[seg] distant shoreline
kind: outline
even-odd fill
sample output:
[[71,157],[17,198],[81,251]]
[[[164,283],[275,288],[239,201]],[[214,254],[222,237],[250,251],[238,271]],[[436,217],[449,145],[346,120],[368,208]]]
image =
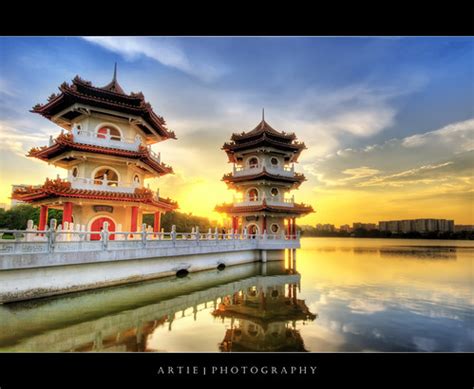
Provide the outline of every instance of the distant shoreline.
[[334,238],[360,238],[364,239],[368,238],[375,239],[373,238],[384,239],[399,239],[414,240],[418,239],[431,240],[474,240],[474,231],[466,231],[447,233],[428,233],[424,234],[418,233],[394,234],[382,232],[378,231],[379,230],[354,233],[329,233],[331,232],[317,234],[313,233],[308,233],[303,230],[301,233],[301,237],[311,237]]

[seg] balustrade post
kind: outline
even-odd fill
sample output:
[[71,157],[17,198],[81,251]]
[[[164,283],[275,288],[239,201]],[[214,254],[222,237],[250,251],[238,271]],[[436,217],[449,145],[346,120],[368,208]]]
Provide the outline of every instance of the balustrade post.
[[199,225],[198,227],[197,225],[195,231],[196,241],[199,241],[200,239]]
[[172,225],[171,234],[172,241],[175,242],[176,240],[176,226],[174,225]]
[[103,250],[107,250],[108,246],[108,237],[109,239],[108,232],[108,222],[104,222],[103,224],[103,228],[101,232],[102,248]]
[[55,219],[51,219],[50,222],[50,228],[48,234],[48,252],[52,252],[54,251],[55,237],[55,232],[57,225],[57,220]]
[[143,223],[142,226],[142,233],[141,231],[142,239],[142,245],[145,249],[147,242],[147,227],[145,223]]

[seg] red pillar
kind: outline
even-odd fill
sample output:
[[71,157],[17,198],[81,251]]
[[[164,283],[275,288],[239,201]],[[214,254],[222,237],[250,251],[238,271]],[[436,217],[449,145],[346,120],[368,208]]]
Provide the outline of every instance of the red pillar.
[[39,226],[39,230],[41,231],[45,230],[47,224],[48,210],[48,206],[46,205],[41,205],[40,209]]
[[287,219],[288,227],[288,232],[287,234],[289,239],[291,239],[292,230],[291,225],[291,220],[293,219],[289,218]]
[[154,224],[153,231],[156,232],[160,232],[161,226],[161,214],[159,211],[154,213]]
[[232,229],[235,231],[233,232],[237,232],[238,228],[238,218],[237,216],[233,216],[232,219]]
[[296,239],[296,218],[294,217],[292,221],[292,231],[293,239]]
[[137,230],[138,212],[138,206],[132,206],[131,209],[131,227],[130,231],[132,232],[136,232]]
[[267,228],[266,217],[264,214],[263,219],[262,232],[263,234],[266,230]]
[[63,212],[62,221],[63,227],[65,222],[71,223],[72,221],[72,212],[73,206],[72,202],[64,202],[63,205]]

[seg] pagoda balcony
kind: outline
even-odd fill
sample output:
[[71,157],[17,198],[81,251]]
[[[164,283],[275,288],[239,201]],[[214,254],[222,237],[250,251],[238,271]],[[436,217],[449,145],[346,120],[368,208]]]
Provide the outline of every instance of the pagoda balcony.
[[294,195],[290,198],[286,198],[282,196],[268,196],[264,195],[259,198],[255,199],[248,197],[238,197],[234,196],[233,200],[233,204],[235,207],[244,206],[249,206],[262,205],[264,200],[269,205],[290,207],[294,207],[295,202],[294,199]]
[[107,178],[101,179],[96,179],[81,177],[74,177],[70,176],[67,180],[71,183],[71,188],[76,189],[88,190],[103,191],[125,193],[134,193],[136,188],[140,188],[141,187],[140,183],[136,182],[128,182],[108,180]]
[[[139,152],[142,145],[142,138],[138,135],[133,138],[120,137],[109,133],[101,133],[81,129],[76,126],[72,128],[73,142],[96,146],[136,152]],[[161,162],[161,158],[160,153],[157,153],[152,150],[150,144],[145,147],[147,147],[150,157],[160,164]],[[50,140],[50,147],[52,144],[52,137]]]
[[290,166],[286,166],[282,167],[269,165],[263,163],[259,164],[253,165],[249,167],[239,166],[234,165],[233,170],[233,176],[236,177],[251,175],[258,174],[262,172],[264,168],[270,174],[282,176],[293,177],[295,173],[294,164]]

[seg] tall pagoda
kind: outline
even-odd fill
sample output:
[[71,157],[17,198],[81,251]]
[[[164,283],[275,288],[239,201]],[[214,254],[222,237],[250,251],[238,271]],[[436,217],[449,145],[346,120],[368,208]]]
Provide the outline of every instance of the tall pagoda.
[[[48,209],[63,209],[62,223],[79,225],[93,231],[100,231],[108,221],[109,231],[137,231],[145,213],[154,213],[154,230],[159,231],[161,214],[176,209],[178,205],[169,199],[165,199],[145,186],[145,180],[172,173],[172,168],[162,163],[160,155],[151,150],[150,145],[169,139],[176,139],[175,134],[166,127],[164,119],[155,113],[141,92],[127,94],[117,82],[116,66],[112,81],[103,87],[97,87],[77,76],[73,79],[71,84],[65,82],[59,86],[59,93],[51,95],[46,104],[37,104],[31,112],[39,114],[61,127],[61,133],[56,138],[50,137],[49,145],[31,149],[28,155],[67,170],[67,178],[46,179],[44,185],[15,188],[11,198],[41,207],[38,230],[44,230],[47,224]],[[91,234],[91,240],[100,239],[100,234]]]
[[230,215],[232,219],[232,229],[237,232],[246,229],[250,235],[266,233],[282,235],[286,230],[289,237],[296,237],[296,218],[313,212],[312,206],[295,203],[294,196],[288,197],[290,191],[298,188],[305,179],[304,175],[295,172],[294,165],[305,147],[304,143],[298,142],[295,134],[278,131],[271,127],[265,120],[263,113],[261,122],[252,131],[233,134],[229,143],[225,143],[222,149],[227,153],[229,162],[233,163],[233,172],[224,175],[223,180],[229,188],[237,191],[238,195],[231,204],[223,204],[216,207],[216,211]]

